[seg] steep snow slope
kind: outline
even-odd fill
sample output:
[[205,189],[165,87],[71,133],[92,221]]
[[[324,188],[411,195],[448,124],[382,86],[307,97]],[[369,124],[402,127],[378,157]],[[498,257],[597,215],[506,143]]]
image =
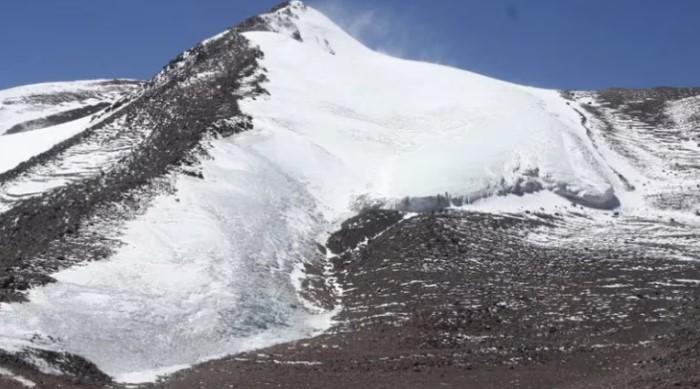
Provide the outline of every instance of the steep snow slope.
[[34,156],[46,151],[55,145],[86,129],[90,123],[90,117],[86,117],[67,123],[54,126],[49,128],[9,135],[0,136],[0,173],[10,170],[18,165]]
[[87,128],[91,116],[119,100],[139,86],[139,82],[127,80],[96,80],[56,83],[39,84],[14,88],[0,91],[0,173],[13,168],[20,163],[47,150],[56,144]]
[[130,80],[90,80],[88,81],[80,81],[39,84],[17,87],[0,91],[0,134],[24,132],[45,127],[52,124],[38,120],[70,112],[76,112],[72,117],[87,116],[83,112],[90,111],[86,108],[113,103],[138,86],[141,82]]
[[[431,64],[401,60],[370,51],[339,29],[320,13],[297,4],[294,12],[300,19],[295,23],[302,41],[293,40],[297,30],[290,30],[288,23],[278,22],[277,29],[291,34],[256,32],[245,34],[266,53],[263,65],[268,69],[270,98],[249,102],[243,108],[253,116],[261,139],[258,150],[300,181],[308,183],[311,190],[324,204],[336,209],[345,209],[357,195],[390,202],[407,197],[422,198],[447,193],[458,203],[498,193],[532,191],[544,188],[595,206],[607,207],[614,204],[613,198],[615,178],[592,149],[578,118],[557,92],[534,89],[506,83],[461,70]],[[423,202],[414,201],[409,206],[421,209]]]
[[[123,243],[108,259],[53,274],[58,282],[30,291],[28,304],[0,306],[0,347],[13,351],[35,348],[79,354],[121,381],[143,381],[208,358],[310,335],[328,326],[328,312],[313,307],[298,294],[300,268],[320,261],[314,243],[358,207],[379,203],[408,210],[425,210],[472,201],[488,195],[548,190],[597,208],[615,206],[615,192],[625,188],[591,144],[578,116],[556,92],[518,86],[452,68],[391,58],[367,49],[347,35],[324,16],[296,1],[251,22],[260,31],[243,34],[266,55],[260,62],[269,81],[263,85],[270,95],[243,99],[240,110],[253,117],[254,130],[226,138],[204,138],[210,158],[187,168],[191,176],[171,172],[173,194],[161,194],[144,213],[127,222],[123,230],[100,230],[98,217],[82,222],[79,230],[91,238]],[[119,170],[137,148],[146,155],[170,144],[152,143],[152,123],[176,104],[162,96],[184,100],[186,105],[213,104],[218,88],[222,94],[242,93],[229,87],[222,62],[194,50],[186,54],[152,82],[152,95],[138,103],[155,104],[147,115],[137,110],[93,131],[92,135],[42,166],[33,166],[25,175],[5,185],[6,196],[32,197],[44,193],[71,193],[69,184],[91,177],[90,185],[100,185],[99,172]],[[195,126],[200,117],[178,118],[158,140],[170,141],[182,128]],[[192,85],[204,87],[206,101],[189,101]],[[200,49],[222,42],[238,32],[229,32],[208,40]],[[193,76],[189,71],[208,60],[213,66]],[[100,151],[103,138],[116,147]],[[105,150],[93,160],[84,156]],[[159,85],[173,86],[162,94]]]

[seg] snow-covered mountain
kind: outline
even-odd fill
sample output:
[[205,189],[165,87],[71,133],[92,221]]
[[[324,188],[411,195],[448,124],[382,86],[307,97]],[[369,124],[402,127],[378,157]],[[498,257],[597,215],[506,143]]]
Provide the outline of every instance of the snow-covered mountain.
[[76,120],[100,111],[114,103],[141,84],[141,82],[130,80],[96,80],[92,81],[83,81],[40,84],[18,87],[0,91],[0,133],[7,135],[42,129]]
[[89,125],[91,116],[115,103],[139,86],[140,82],[129,80],[97,80],[93,81],[84,81],[42,84],[19,87],[0,91],[0,136],[5,136],[0,143],[0,173],[13,168],[20,163],[49,149],[56,144],[86,129]]
[[[202,43],[178,57],[149,82],[95,82],[41,85],[0,92],[0,155],[0,302],[0,348],[47,371],[69,373],[77,358],[122,382],[142,382],[209,359],[317,334],[329,328],[342,303],[324,254],[317,247],[346,219],[366,208],[387,208],[407,212],[428,212],[453,207],[501,212],[568,206],[572,202],[589,208],[593,216],[612,210],[645,217],[660,216],[691,220],[698,202],[693,186],[700,182],[697,167],[699,90],[688,90],[674,96],[650,94],[631,98],[624,93],[563,92],[516,85],[455,68],[394,58],[364,47],[317,10],[293,0]],[[660,112],[667,132],[661,135],[638,112]],[[674,195],[684,198],[673,207],[669,202]]]

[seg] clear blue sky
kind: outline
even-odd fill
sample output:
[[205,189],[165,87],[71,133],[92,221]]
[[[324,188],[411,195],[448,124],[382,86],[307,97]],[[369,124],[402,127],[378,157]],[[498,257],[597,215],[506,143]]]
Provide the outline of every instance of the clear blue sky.
[[[328,0],[310,0],[306,2],[328,13],[370,46],[400,56],[444,63],[514,82],[547,87],[588,89],[609,87],[700,86],[700,1],[692,0]],[[274,0],[130,0],[108,1],[84,0],[7,1],[0,13],[0,89],[23,84],[48,81],[119,77],[148,79],[177,54],[201,40],[217,33],[249,16],[259,13],[278,3]]]

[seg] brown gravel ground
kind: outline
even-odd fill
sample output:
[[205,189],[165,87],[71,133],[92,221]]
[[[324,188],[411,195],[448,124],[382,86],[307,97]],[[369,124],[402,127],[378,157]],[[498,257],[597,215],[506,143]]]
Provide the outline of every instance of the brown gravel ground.
[[[658,280],[700,279],[700,266],[697,262],[668,259],[633,245],[602,248],[553,246],[534,243],[525,237],[528,231],[548,231],[576,216],[533,215],[503,216],[475,213],[451,212],[401,219],[401,215],[386,211],[372,211],[347,222],[344,229],[332,237],[329,247],[342,252],[333,259],[333,271],[344,291],[341,299],[343,308],[333,329],[318,337],[204,363],[143,388],[193,389],[198,388],[655,388],[700,387],[699,285]],[[118,386],[84,378],[50,377],[11,363],[0,364],[46,388],[97,388]],[[0,380],[1,388],[21,388],[14,382]],[[366,236],[372,239],[351,250],[347,250]]]

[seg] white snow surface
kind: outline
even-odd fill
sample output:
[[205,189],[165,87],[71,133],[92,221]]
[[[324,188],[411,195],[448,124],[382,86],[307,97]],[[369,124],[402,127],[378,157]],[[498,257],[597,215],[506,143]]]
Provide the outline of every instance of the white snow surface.
[[85,130],[90,124],[90,117],[86,117],[81,119],[48,128],[9,135],[0,136],[0,173],[10,170],[25,161],[50,149],[57,144]]
[[127,93],[134,85],[109,85],[110,80],[90,80],[39,84],[17,87],[0,91],[0,173],[10,170],[25,161],[48,150],[55,145],[86,129],[90,123],[89,118],[83,118],[59,125],[10,135],[3,135],[8,130],[16,125],[60,113],[100,103],[116,101]]
[[[17,350],[28,346],[81,354],[121,382],[143,382],[208,359],[313,335],[330,327],[333,312],[317,313],[300,300],[297,292],[299,264],[312,260],[314,243],[338,225],[360,201],[396,202],[405,197],[424,197],[447,193],[472,198],[494,193],[523,179],[535,179],[546,188],[604,204],[619,186],[614,174],[591,146],[577,115],[556,92],[511,84],[453,68],[392,58],[365,48],[317,11],[292,1],[290,19],[281,10],[269,20],[280,20],[275,32],[252,32],[244,34],[266,53],[261,65],[268,70],[270,96],[242,102],[242,110],[254,118],[255,129],[231,138],[211,141],[212,159],[203,161],[204,180],[183,176],[177,178],[177,194],[160,196],[145,214],[128,223],[122,235],[112,237],[125,243],[111,259],[55,273],[58,282],[30,291],[28,304],[0,306],[0,348]],[[297,30],[304,42],[291,38]]]
[[204,162],[205,181],[185,176],[179,179],[177,196],[161,197],[143,217],[130,223],[121,239],[128,244],[111,259],[59,272],[54,275],[58,282],[32,291],[25,305],[0,305],[0,346],[16,350],[24,346],[68,351],[84,356],[122,382],[147,381],[208,359],[312,335],[327,328],[332,313],[316,314],[297,307],[301,305],[290,279],[294,266],[310,257],[322,224],[314,201],[307,192],[250,148],[260,134],[250,133],[234,139],[215,141],[211,152],[215,160]]
[[[0,91],[0,136],[14,125],[83,106],[88,104],[75,99],[71,95],[83,93],[97,93],[103,88],[100,84],[103,80],[95,80],[93,81],[80,81],[36,84],[32,85],[16,87]],[[95,103],[100,101],[93,98],[90,102]],[[61,97],[62,93],[66,96]]]
[[256,129],[265,135],[266,140],[257,146],[261,153],[309,188],[316,198],[333,210],[343,210],[359,195],[382,199],[433,196],[447,192],[452,196],[472,198],[506,189],[534,174],[543,186],[602,204],[612,199],[614,177],[590,146],[579,118],[556,92],[514,85],[458,69],[390,57],[367,49],[313,9],[298,12],[302,20],[297,24],[303,43],[283,34],[264,32],[246,33],[247,37],[265,52],[264,67],[268,69],[270,98],[247,102],[243,109],[253,116]]

